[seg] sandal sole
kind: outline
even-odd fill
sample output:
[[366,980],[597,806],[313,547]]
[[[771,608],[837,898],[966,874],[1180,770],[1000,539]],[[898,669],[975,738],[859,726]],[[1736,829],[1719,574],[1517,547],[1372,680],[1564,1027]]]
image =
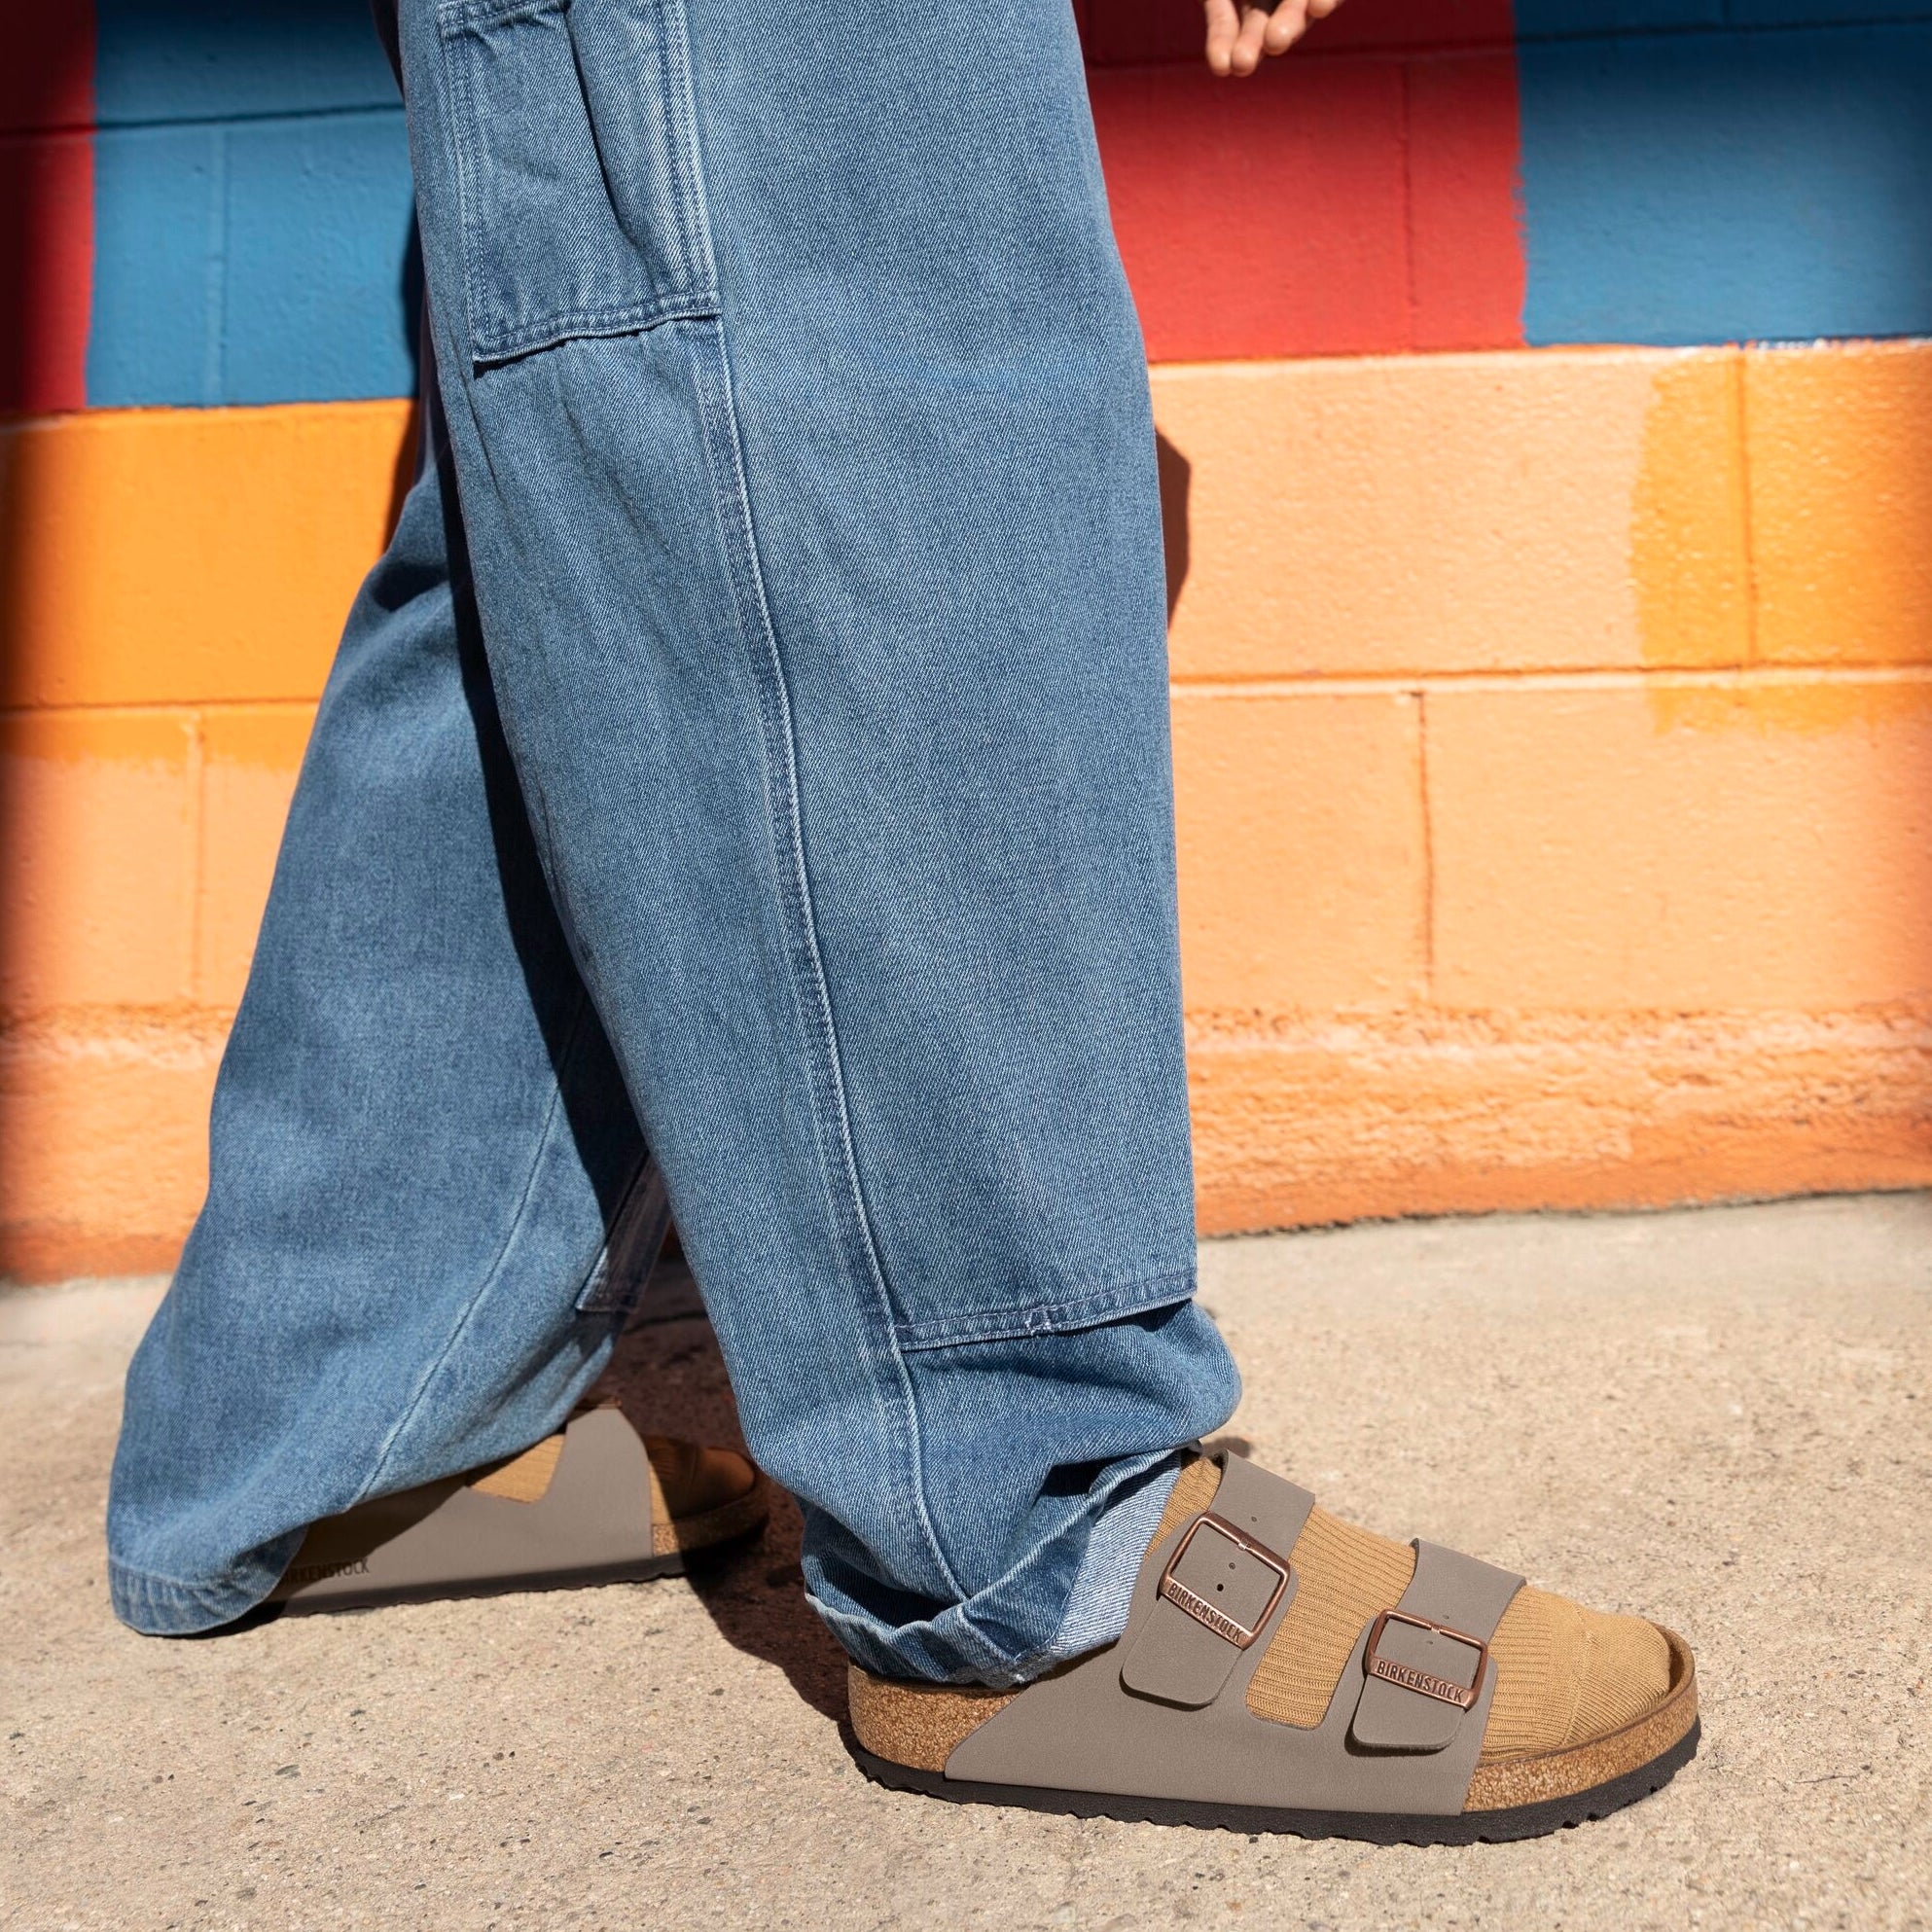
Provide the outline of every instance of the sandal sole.
[[851,1742],[847,1747],[866,1775],[880,1785],[958,1804],[985,1804],[1074,1816],[1314,1839],[1347,1839],[1384,1844],[1446,1845],[1509,1842],[1540,1837],[1607,1816],[1659,1791],[1697,1753],[1701,1725],[1696,1720],[1674,1745],[1639,1769],[1573,1796],[1510,1808],[1433,1816],[1303,1810],[965,1782],[893,1764]]
[[[1482,1766],[1471,1785],[1480,1805],[1455,1814],[1425,1816],[1271,1807],[956,1780],[881,1758],[847,1735],[847,1748],[868,1776],[881,1785],[959,1804],[987,1804],[1053,1813],[1223,1830],[1422,1845],[1510,1842],[1539,1837],[1605,1817],[1661,1790],[1696,1754],[1700,1737],[1695,1661],[1685,1640],[1664,1628],[1672,1657],[1673,1682],[1662,1701],[1634,1722],[1579,1747]],[[1550,1794],[1513,1805],[1492,1800],[1538,1791]]]

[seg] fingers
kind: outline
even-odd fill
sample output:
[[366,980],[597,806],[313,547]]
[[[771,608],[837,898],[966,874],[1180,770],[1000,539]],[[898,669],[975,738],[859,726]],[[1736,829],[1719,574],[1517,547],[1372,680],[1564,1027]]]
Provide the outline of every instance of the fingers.
[[1204,0],[1206,22],[1206,60],[1211,71],[1218,76],[1227,77],[1233,70],[1233,55],[1240,26],[1240,17],[1234,0]]
[[1209,68],[1218,76],[1244,77],[1253,73],[1265,58],[1283,54],[1301,38],[1309,22],[1329,17],[1342,0],[1279,0],[1271,8],[1255,0],[1203,0],[1206,24],[1206,57]]
[[1264,18],[1262,44],[1269,55],[1278,55],[1286,53],[1305,32],[1308,19],[1314,16],[1314,0],[1281,0],[1270,15]]

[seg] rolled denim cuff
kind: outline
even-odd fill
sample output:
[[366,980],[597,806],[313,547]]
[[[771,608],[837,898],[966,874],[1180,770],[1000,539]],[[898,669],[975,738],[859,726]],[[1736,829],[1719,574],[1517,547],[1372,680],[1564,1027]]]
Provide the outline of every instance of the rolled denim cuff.
[[[892,1678],[1013,1687],[1033,1680],[1062,1662],[1114,1641],[1125,1628],[1134,1578],[1178,1475],[1184,1450],[1176,1449],[1116,1463],[1089,1491],[1091,1506],[988,1588],[929,1619],[891,1625],[850,1601],[838,1607],[811,1596],[812,1607],[854,1661],[876,1674]],[[1045,1645],[1024,1643],[1020,1633],[1050,1599],[1059,1607],[1053,1637]]]

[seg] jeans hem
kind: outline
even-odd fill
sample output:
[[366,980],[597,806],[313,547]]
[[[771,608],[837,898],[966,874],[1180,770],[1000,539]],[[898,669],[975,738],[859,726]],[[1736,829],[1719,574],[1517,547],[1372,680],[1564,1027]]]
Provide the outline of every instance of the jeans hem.
[[233,1622],[262,1605],[282,1576],[304,1531],[280,1540],[288,1546],[280,1558],[241,1574],[198,1584],[151,1574],[110,1559],[107,1567],[111,1605],[118,1620],[143,1635],[186,1636],[203,1633]]
[[[1105,1489],[1049,1542],[1038,1548],[982,1592],[926,1623],[889,1628],[860,1614],[833,1608],[810,1597],[812,1608],[855,1664],[875,1674],[911,1682],[978,1684],[1001,1690],[1021,1686],[1065,1661],[1119,1637],[1119,1631],[1069,1654],[1060,1642],[1068,1627],[1068,1598],[1077,1582],[1093,1525],[1129,1490],[1175,1459],[1176,1449],[1162,1449],[1129,1458],[1115,1466]],[[1036,1634],[1045,1621],[1037,1605],[1051,1602],[1051,1635],[1025,1640],[1028,1625]],[[1083,1525],[1088,1533],[1074,1550],[1068,1546]],[[1126,1605],[1123,1598],[1121,1624],[1125,1628]]]

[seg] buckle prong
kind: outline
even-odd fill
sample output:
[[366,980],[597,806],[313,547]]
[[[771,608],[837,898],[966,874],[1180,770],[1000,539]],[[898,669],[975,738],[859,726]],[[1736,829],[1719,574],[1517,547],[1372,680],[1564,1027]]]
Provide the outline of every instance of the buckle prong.
[[[1482,1690],[1488,1665],[1489,1656],[1487,1643],[1466,1633],[1400,1610],[1385,1610],[1378,1615],[1364,1651],[1364,1664],[1368,1675],[1467,1711],[1474,1706]],[[1386,1626],[1393,1622],[1440,1636],[1474,1650],[1478,1654],[1473,1681],[1467,1688],[1423,1669],[1379,1656],[1378,1645]]]
[[[1292,1571],[1289,1562],[1211,1511],[1203,1513],[1191,1524],[1163,1572],[1158,1589],[1159,1595],[1240,1651],[1252,1645],[1267,1626],[1287,1588]],[[1242,1625],[1180,1582],[1175,1573],[1195,1538],[1204,1528],[1212,1530],[1274,1573],[1275,1582],[1267,1602],[1252,1626]]]

